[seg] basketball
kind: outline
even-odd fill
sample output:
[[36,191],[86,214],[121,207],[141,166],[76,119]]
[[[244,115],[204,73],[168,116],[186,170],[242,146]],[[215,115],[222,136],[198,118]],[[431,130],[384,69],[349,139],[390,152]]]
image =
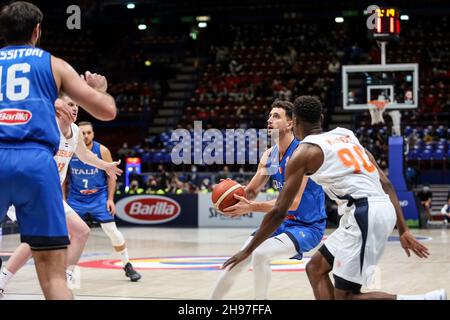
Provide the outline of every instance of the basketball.
[[213,188],[212,195],[212,201],[214,205],[218,210],[222,211],[228,207],[235,204],[239,201],[234,198],[234,194],[241,196],[246,196],[245,192],[244,187],[235,181],[230,179],[227,179],[222,181]]

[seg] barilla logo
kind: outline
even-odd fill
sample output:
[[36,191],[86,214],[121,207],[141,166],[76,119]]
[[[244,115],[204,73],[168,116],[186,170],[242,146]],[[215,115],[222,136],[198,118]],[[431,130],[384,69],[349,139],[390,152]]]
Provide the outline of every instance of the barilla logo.
[[118,217],[127,222],[141,224],[160,224],[168,222],[178,217],[181,212],[181,207],[176,201],[167,197],[157,196],[132,196],[120,200],[116,205]]
[[31,119],[32,118],[32,114],[30,111],[17,109],[2,109],[4,110],[0,110],[0,125],[20,125],[28,123]]

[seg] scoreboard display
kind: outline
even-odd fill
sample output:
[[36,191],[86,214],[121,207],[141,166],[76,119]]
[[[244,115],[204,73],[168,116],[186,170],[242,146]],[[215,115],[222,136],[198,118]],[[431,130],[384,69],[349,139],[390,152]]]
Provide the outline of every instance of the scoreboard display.
[[375,25],[372,29],[370,33],[372,38],[379,41],[394,40],[398,39],[400,34],[400,17],[399,12],[397,8],[389,7],[381,7],[376,9],[374,13],[375,17]]

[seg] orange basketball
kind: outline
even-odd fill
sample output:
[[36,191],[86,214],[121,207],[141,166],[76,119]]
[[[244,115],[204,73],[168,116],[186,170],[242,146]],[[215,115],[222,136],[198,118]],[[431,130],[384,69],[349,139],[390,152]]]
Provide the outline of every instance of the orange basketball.
[[227,179],[222,181],[213,188],[212,195],[212,201],[215,207],[221,211],[222,211],[226,208],[235,204],[239,201],[234,198],[234,194],[241,196],[246,196],[245,192],[244,187],[235,181]]

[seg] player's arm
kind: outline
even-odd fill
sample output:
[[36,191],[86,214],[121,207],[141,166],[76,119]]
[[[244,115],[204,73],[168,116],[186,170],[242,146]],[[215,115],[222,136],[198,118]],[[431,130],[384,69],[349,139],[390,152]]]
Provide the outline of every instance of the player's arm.
[[407,255],[410,256],[409,248],[418,256],[426,258],[429,254],[428,249],[417,241],[413,235],[410,232],[405,222],[402,210],[400,205],[399,200],[393,187],[390,181],[378,165],[375,159],[371,153],[367,149],[365,151],[373,165],[377,168],[379,175],[381,184],[384,191],[389,197],[395,209],[397,220],[397,227],[400,237],[400,241]]
[[108,174],[108,178],[116,179],[116,176],[121,176],[122,170],[117,167],[120,163],[120,160],[115,162],[111,161],[112,162],[107,162],[101,159],[99,159],[97,155],[87,148],[84,142],[83,137],[81,130],[78,130],[78,142],[77,147],[75,153],[82,162],[87,164],[98,168],[104,170]]
[[268,158],[272,149],[273,148],[269,148],[269,149],[265,151],[259,163],[256,173],[248,184],[245,188],[246,195],[248,200],[254,200],[265,185],[269,181],[270,175],[268,175],[266,167]]
[[[116,213],[116,210],[114,202],[114,197],[116,186],[116,179],[114,179],[109,176],[107,176],[108,191],[107,200],[107,208],[109,212],[113,215],[117,214]],[[107,162],[112,162],[112,157],[110,151],[105,146],[101,145],[100,147],[100,151],[102,158],[103,159]]]
[[245,259],[264,241],[279,227],[284,220],[288,211],[291,206],[293,201],[301,186],[305,174],[309,173],[313,173],[319,168],[323,161],[323,154],[320,148],[316,146],[308,144],[301,144],[298,148],[299,152],[296,152],[288,163],[286,170],[286,182],[274,206],[265,216],[258,230],[250,243],[241,251],[232,257],[224,263],[223,268],[230,266],[230,269]]
[[65,92],[79,105],[94,117],[100,120],[107,121],[113,120],[116,116],[117,112],[115,101],[113,97],[106,93],[107,85],[106,79],[104,77],[86,72],[86,77],[84,81],[73,68],[68,63],[61,59],[52,56],[51,59],[52,68],[57,88]]

